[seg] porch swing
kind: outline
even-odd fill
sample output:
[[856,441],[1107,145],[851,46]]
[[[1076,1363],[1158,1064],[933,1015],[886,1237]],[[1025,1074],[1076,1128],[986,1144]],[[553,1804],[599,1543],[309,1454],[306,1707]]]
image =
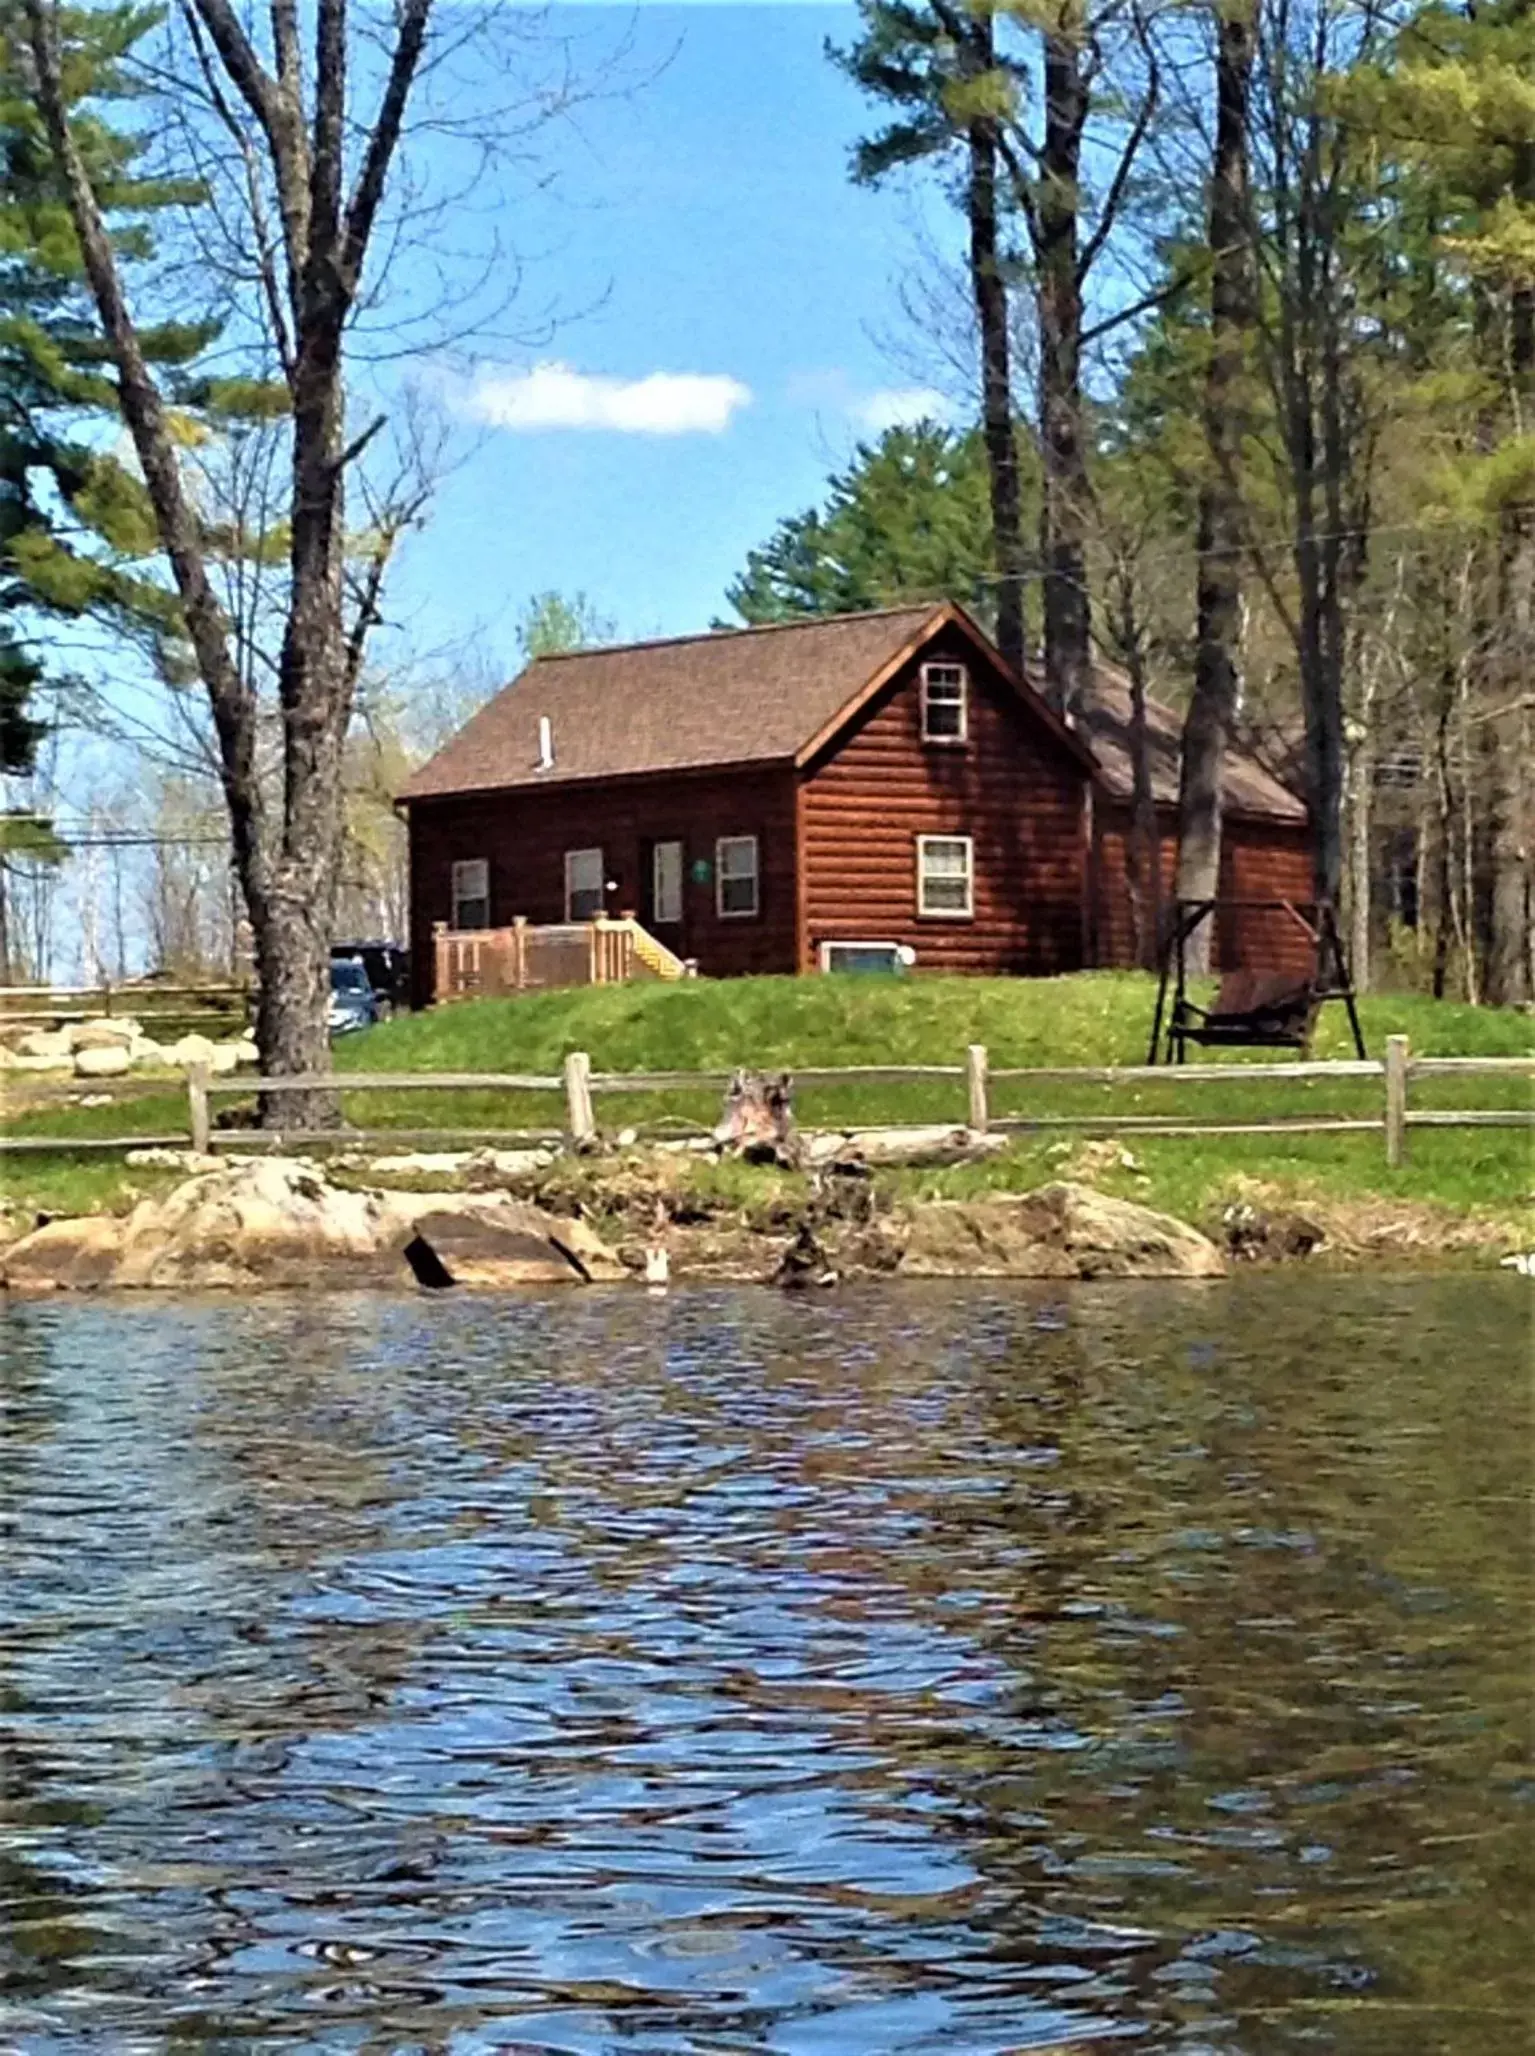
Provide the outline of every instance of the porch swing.
[[[1345,1003],[1358,1058],[1367,1057],[1352,984],[1333,907],[1323,900],[1177,899],[1161,954],[1159,986],[1147,1063],[1184,1064],[1188,1045],[1221,1048],[1291,1048],[1304,1055],[1309,1048],[1320,1006],[1332,1000]],[[1213,1003],[1206,1008],[1190,998],[1187,989],[1188,942],[1209,919],[1229,913],[1240,915],[1262,911],[1281,914],[1297,924],[1307,940],[1311,968],[1225,968]]]

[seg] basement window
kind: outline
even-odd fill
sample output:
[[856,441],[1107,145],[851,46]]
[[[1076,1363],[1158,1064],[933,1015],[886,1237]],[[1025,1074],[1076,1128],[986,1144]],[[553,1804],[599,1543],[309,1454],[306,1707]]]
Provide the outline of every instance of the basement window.
[[968,680],[966,668],[957,663],[931,662],[921,666],[922,737],[924,741],[946,744],[962,744],[967,740]]
[[483,930],[489,927],[489,869],[487,859],[454,861],[451,872],[452,912],[452,928],[456,931]]
[[973,839],[968,837],[918,836],[917,841],[918,867],[918,912],[922,917],[959,919],[970,918],[973,913]]
[[759,911],[759,871],[758,838],[754,835],[719,838],[716,845],[716,895],[717,911],[720,918],[755,917]]
[[605,912],[603,851],[600,847],[567,851],[565,857],[565,897],[566,921],[573,923],[595,919]]

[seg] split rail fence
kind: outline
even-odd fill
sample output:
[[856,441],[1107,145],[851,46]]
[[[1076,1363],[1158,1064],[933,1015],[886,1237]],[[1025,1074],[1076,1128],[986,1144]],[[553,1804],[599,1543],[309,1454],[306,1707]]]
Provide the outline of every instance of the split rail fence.
[[[1097,1134],[1207,1136],[1381,1133],[1388,1166],[1403,1164],[1412,1128],[1535,1127],[1535,1105],[1484,1109],[1414,1109],[1409,1102],[1412,1083],[1429,1078],[1535,1078],[1535,1057],[1413,1057],[1406,1036],[1388,1037],[1384,1060],[1215,1063],[1162,1066],[990,1068],[986,1047],[971,1045],[962,1064],[806,1068],[794,1072],[795,1088],[951,1082],[964,1088],[963,1121],[956,1107],[954,1122],[980,1134],[1072,1130]],[[400,1144],[590,1142],[598,1133],[593,1103],[598,1096],[724,1090],[729,1080],[724,1072],[595,1073],[585,1052],[567,1055],[561,1075],[510,1073],[346,1073],[258,1078],[192,1068],[187,1075],[187,1128],[179,1133],[102,1138],[27,1135],[0,1137],[0,1151],[111,1152],[154,1146],[195,1149]],[[1186,1084],[1379,1080],[1384,1092],[1379,1116],[1319,1114],[1251,1119],[1192,1120],[1187,1114],[993,1111],[995,1086]],[[536,1128],[219,1129],[212,1119],[215,1098],[381,1091],[546,1094],[563,1098],[563,1123]]]
[[146,1026],[171,1022],[190,1025],[243,1026],[251,1016],[253,991],[244,983],[182,983],[137,981],[70,988],[50,986],[0,986],[0,1027],[59,1028],[97,1018],[131,1018]]

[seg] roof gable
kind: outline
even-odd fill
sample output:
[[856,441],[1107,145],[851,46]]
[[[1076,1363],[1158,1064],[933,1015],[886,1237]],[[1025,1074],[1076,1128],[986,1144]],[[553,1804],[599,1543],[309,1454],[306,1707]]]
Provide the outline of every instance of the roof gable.
[[841,707],[823,731],[808,739],[797,754],[796,763],[802,766],[838,739],[847,726],[881,693],[898,674],[943,629],[953,627],[969,646],[970,658],[992,674],[998,686],[1029,715],[1092,776],[1098,770],[1090,749],[1029,682],[1013,671],[994,644],[961,606],[950,602],[931,612],[918,634]]

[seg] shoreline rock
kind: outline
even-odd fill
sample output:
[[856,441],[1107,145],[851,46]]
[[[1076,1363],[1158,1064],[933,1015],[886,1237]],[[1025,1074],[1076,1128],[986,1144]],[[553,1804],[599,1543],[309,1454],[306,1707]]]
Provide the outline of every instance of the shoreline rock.
[[899,1211],[885,1231],[901,1243],[896,1271],[910,1277],[991,1277],[1089,1279],[1109,1277],[1202,1279],[1226,1276],[1227,1264],[1219,1249],[1204,1234],[1175,1218],[1084,1185],[1060,1181],[1023,1194],[998,1195],[975,1201],[932,1201]]
[[317,1166],[297,1158],[262,1157],[195,1173],[162,1198],[142,1200],[126,1218],[87,1216],[49,1221],[0,1253],[0,1278],[12,1292],[119,1289],[223,1290],[316,1285],[400,1284],[410,1276],[404,1253],[426,1220],[450,1256],[450,1283],[497,1286],[622,1278],[624,1268],[586,1223],[556,1220],[536,1207],[498,1194],[358,1192],[330,1184]]
[[486,1290],[580,1280],[652,1280],[661,1267],[676,1284],[750,1282],[784,1286],[889,1278],[1213,1280],[1257,1264],[1306,1262],[1334,1269],[1377,1268],[1394,1257],[1422,1263],[1496,1261],[1514,1244],[1508,1231],[1393,1200],[1296,1202],[1249,1179],[1213,1200],[1202,1229],[1069,1175],[1028,1192],[989,1192],[970,1199],[919,1199],[890,1193],[855,1150],[823,1162],[805,1179],[764,1176],[760,1187],[713,1189],[689,1170],[690,1146],[665,1144],[604,1159],[534,1149],[373,1158],[354,1153],[318,1163],[267,1153],[199,1157],[186,1150],[139,1148],[128,1155],[131,1168],[181,1174],[174,1188],[120,1218],[87,1215],[30,1228],[0,1216],[0,1286],[15,1290],[339,1288],[462,1285]]

